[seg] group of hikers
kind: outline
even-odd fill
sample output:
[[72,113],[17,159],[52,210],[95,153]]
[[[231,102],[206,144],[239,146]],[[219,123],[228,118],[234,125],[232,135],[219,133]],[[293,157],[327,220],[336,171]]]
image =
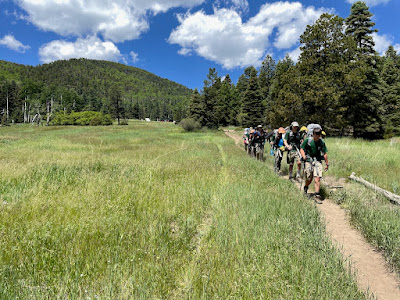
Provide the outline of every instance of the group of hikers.
[[[327,171],[329,167],[326,144],[324,140],[326,135],[321,126],[317,124],[310,124],[306,127],[302,125],[301,129],[297,122],[292,122],[290,126],[286,128],[281,127],[270,132],[265,132],[261,124],[254,128],[252,127],[244,129],[243,138],[245,149],[250,156],[263,161],[264,147],[267,142],[271,145],[270,153],[275,159],[274,169],[277,174],[281,175],[281,164],[285,151],[287,154],[287,162],[289,165],[289,180],[303,180],[302,170],[305,177],[304,192],[308,195],[308,188],[314,178],[315,185],[315,192],[313,195],[317,203],[321,203],[320,186],[320,181],[323,175],[323,170]],[[296,164],[296,175],[293,175],[293,169]],[[325,160],[325,168],[323,168],[322,160]]]

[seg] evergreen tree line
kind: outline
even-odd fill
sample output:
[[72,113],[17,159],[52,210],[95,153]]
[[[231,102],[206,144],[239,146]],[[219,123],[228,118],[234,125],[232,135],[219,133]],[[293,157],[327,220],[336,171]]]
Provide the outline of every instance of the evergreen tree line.
[[35,67],[21,65],[0,61],[0,111],[3,122],[30,122],[37,113],[42,115],[60,112],[98,111],[109,114],[118,119],[142,119],[146,118],[168,120],[179,120],[184,117],[190,96],[191,90],[183,86],[140,69],[110,62],[82,59],[72,59],[67,61],[60,61]]
[[349,17],[344,19],[336,15],[324,14],[312,25],[307,26],[305,32],[300,36],[301,52],[298,63],[294,63],[288,55],[277,63],[268,54],[257,71],[254,67],[247,67],[235,86],[228,75],[223,78],[219,77],[215,69],[210,69],[201,92],[194,90],[188,109],[188,116],[199,122],[203,126],[214,128],[221,126],[232,125],[248,127],[263,124],[271,128],[289,125],[294,120],[302,124],[319,123],[331,135],[340,135],[351,134],[356,137],[371,139],[400,135],[400,57],[391,45],[382,57],[374,49],[373,32],[377,32],[371,19],[372,15],[364,2],[357,2],[352,5]]

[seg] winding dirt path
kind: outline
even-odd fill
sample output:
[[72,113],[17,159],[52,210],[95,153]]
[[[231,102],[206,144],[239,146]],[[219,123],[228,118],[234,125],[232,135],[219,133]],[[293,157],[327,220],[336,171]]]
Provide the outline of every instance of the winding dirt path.
[[[367,242],[360,232],[350,225],[349,218],[346,213],[346,211],[329,199],[325,199],[321,205],[316,205],[323,217],[325,221],[327,233],[331,236],[333,242],[339,249],[343,255],[347,263],[347,267],[351,269],[356,274],[357,282],[361,290],[371,294],[380,300],[400,300],[400,283],[396,274],[390,271],[383,256]],[[236,144],[241,147],[242,140],[240,136],[231,131],[224,131],[228,136],[234,139]]]

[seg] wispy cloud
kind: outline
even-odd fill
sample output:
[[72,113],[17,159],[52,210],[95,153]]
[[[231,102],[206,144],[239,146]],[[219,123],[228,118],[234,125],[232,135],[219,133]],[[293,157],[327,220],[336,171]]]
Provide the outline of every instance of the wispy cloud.
[[131,51],[130,54],[132,61],[134,64],[138,62],[139,61],[138,54],[133,51]]
[[[371,6],[376,6],[382,4],[386,4],[390,2],[392,0],[363,0],[363,2],[365,2],[368,6],[373,7]],[[359,1],[360,0],[347,0],[347,2],[352,4]]]
[[6,35],[1,39],[0,40],[0,45],[6,46],[6,47],[10,49],[18,52],[23,53],[29,49],[30,49],[30,46],[24,45],[19,41],[15,39],[15,37],[11,35]]

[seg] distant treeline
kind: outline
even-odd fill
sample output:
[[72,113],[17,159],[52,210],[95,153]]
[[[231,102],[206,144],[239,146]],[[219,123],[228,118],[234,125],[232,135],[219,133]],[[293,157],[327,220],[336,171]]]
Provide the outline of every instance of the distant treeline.
[[73,59],[66,61],[59,61],[34,67],[0,61],[0,110],[3,122],[29,122],[37,114],[56,113],[62,111],[69,113],[73,111],[97,111],[109,114],[116,118],[130,118],[143,119],[147,117],[153,119],[180,120],[186,112],[191,90],[181,85],[140,69],[112,62],[83,59]]
[[320,123],[329,135],[341,135],[350,133],[357,137],[372,139],[400,135],[400,57],[391,45],[382,58],[374,49],[372,33],[378,31],[372,28],[376,25],[371,20],[372,15],[364,2],[357,2],[352,5],[350,16],[346,20],[336,15],[323,14],[313,25],[309,25],[301,36],[301,53],[298,63],[294,63],[288,56],[276,63],[270,56],[266,56],[258,72],[254,67],[247,67],[235,86],[228,75],[223,78],[219,77],[214,68],[210,70],[201,93],[195,90],[192,95],[189,107],[188,116],[196,120],[203,126],[214,128],[230,124],[248,127],[263,124],[273,128],[289,125],[294,120],[301,124]]

